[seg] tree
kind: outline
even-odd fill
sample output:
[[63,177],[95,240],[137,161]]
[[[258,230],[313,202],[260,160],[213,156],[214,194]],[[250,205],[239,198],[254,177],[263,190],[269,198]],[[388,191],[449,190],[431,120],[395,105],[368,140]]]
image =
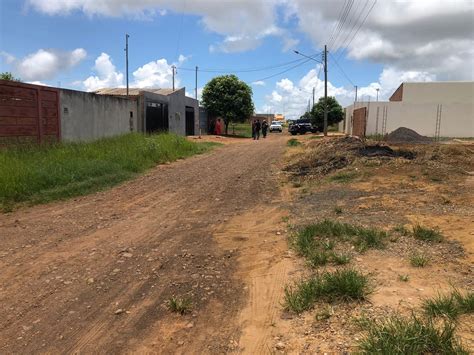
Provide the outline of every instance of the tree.
[[[344,116],[343,110],[341,106],[334,97],[327,97],[327,101],[328,107],[327,106],[328,114],[328,127],[337,123],[343,120]],[[324,129],[324,97],[321,97],[318,101],[313,107],[311,111],[311,120],[318,130],[321,131]]]
[[206,84],[203,90],[202,97],[202,103],[209,113],[223,118],[225,126],[225,133],[227,136],[228,130],[228,126],[230,122],[243,122],[249,118],[254,112],[254,105],[252,101],[252,90],[249,85],[240,80],[234,75],[226,75],[216,77]]
[[17,81],[22,81],[18,78],[15,78],[11,72],[4,72],[0,73],[0,80]]

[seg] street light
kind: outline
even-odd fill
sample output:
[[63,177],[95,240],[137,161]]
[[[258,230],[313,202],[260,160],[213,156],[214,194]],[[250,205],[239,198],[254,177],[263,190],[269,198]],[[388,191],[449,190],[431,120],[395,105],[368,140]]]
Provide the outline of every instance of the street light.
[[321,64],[323,64],[325,77],[325,82],[324,103],[324,136],[327,136],[328,111],[327,106],[327,47],[325,44],[324,49],[324,62],[316,60],[316,59],[310,56],[308,56],[296,50],[294,50],[294,54],[295,53],[309,59]]

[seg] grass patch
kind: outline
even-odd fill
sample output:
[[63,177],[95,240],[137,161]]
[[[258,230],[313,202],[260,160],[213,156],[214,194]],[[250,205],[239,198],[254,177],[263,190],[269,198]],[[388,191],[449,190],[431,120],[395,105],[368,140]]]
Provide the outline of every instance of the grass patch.
[[332,253],[332,259],[336,265],[343,265],[348,264],[351,260],[351,256],[347,254],[339,253]]
[[321,260],[326,260],[326,263],[332,260],[339,264],[338,260],[334,260],[334,252],[331,256],[325,251],[329,250],[325,246],[331,242],[333,249],[336,241],[345,241],[350,242],[361,251],[371,248],[383,248],[385,239],[388,237],[387,233],[381,230],[373,228],[367,228],[363,227],[326,219],[318,223],[309,225],[299,229],[295,234],[291,242],[293,246],[299,254],[305,257],[314,265],[313,261],[316,260],[318,261],[317,265],[322,265]]
[[346,301],[364,300],[372,290],[369,284],[369,277],[360,272],[352,269],[346,269],[332,272],[326,272],[321,274],[317,274],[306,280],[301,281],[292,286],[285,287],[285,308],[296,313],[300,313],[306,310],[313,308],[315,303],[319,301],[331,302],[338,301]]
[[338,215],[342,214],[343,213],[343,209],[340,207],[336,206],[335,208],[334,206],[334,213]]
[[373,353],[382,354],[468,354],[455,335],[455,325],[450,322],[444,322],[440,325],[436,325],[431,319],[424,320],[413,315],[407,318],[396,316],[380,321],[369,322],[365,323],[368,334],[360,341],[358,345],[362,353],[373,354]]
[[234,136],[244,138],[252,138],[252,128],[250,123],[237,123],[235,124],[231,124],[228,129],[228,134]]
[[348,183],[355,179],[356,178],[358,174],[355,172],[339,172],[329,177],[329,181],[337,183]]
[[191,309],[192,305],[191,300],[187,298],[171,297],[168,301],[168,307],[170,311],[183,315],[191,312]]
[[297,139],[293,138],[292,138],[287,141],[287,146],[292,147],[300,146],[301,145],[301,141],[300,143]]
[[417,225],[413,227],[412,233],[413,237],[419,240],[431,242],[440,242],[444,240],[444,238],[440,231],[437,229],[433,229],[421,226],[422,225]]
[[429,257],[424,254],[420,253],[413,253],[410,257],[410,264],[415,267],[424,267],[428,264],[430,260]]
[[158,164],[171,161],[207,151],[214,144],[192,142],[183,137],[170,134],[163,134],[147,136],[136,133],[109,138],[87,143],[64,143],[46,146],[11,147],[0,151],[0,209],[10,210],[20,203],[36,204],[91,193],[119,183],[130,178]]
[[455,288],[450,294],[442,295],[440,294],[432,298],[423,300],[422,307],[425,314],[431,317],[443,316],[453,320],[462,314],[474,313],[474,292],[469,292],[464,294]]
[[392,228],[392,231],[398,233],[403,236],[407,236],[411,233],[410,232],[403,224],[399,224]]

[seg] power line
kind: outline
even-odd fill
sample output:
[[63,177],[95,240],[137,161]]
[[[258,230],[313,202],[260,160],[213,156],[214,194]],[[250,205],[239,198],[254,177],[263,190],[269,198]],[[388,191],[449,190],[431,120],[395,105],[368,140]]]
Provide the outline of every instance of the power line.
[[338,27],[336,36],[333,38],[333,42],[329,45],[332,46],[336,43],[337,43],[337,40],[342,30],[354,3],[354,0],[349,0],[348,5],[342,19],[341,20]]
[[303,61],[303,62],[293,66],[285,70],[275,74],[256,80],[252,80],[255,81],[261,81],[266,80],[279,75],[283,74],[300,66],[307,63],[308,62],[313,59],[307,59]]
[[[224,69],[210,68],[206,68],[198,69],[202,72],[219,73],[232,73],[253,72],[262,71],[274,69],[291,65],[297,63],[302,63],[305,59],[299,59],[286,62],[273,65],[260,67],[240,69]],[[192,71],[196,70],[195,68],[179,67],[177,69]],[[321,52],[311,55],[312,58],[320,54]]]
[[342,6],[336,21],[332,30],[329,39],[325,42],[330,44],[335,34],[335,32],[336,28],[341,20],[342,16],[342,15],[347,4],[347,1],[349,0],[345,0]]
[[350,83],[354,86],[355,86],[355,85],[345,72],[339,64],[335,57],[334,57],[331,52],[330,55],[333,59],[336,65],[341,72]]
[[368,11],[362,22],[360,24],[356,31],[349,42],[346,45],[346,47],[347,49],[352,42],[362,26],[364,25],[366,20],[371,12],[375,6],[377,2],[377,0],[374,1],[374,2]]
[[[366,8],[369,3],[369,0],[366,0],[366,1],[360,12],[354,22],[351,28],[347,33],[344,39],[339,44],[339,48],[343,48],[345,47],[344,44],[350,36],[355,27],[359,22],[360,19]],[[352,24],[352,20],[348,25],[348,27]],[[357,12],[354,12],[354,16],[356,13]]]

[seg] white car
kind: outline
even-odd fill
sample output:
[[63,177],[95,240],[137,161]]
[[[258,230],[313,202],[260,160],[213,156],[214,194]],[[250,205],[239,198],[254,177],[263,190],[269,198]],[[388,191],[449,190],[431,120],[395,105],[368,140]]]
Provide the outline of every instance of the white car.
[[270,126],[269,129],[270,132],[274,132],[276,131],[281,133],[282,131],[282,125],[281,123],[277,121],[273,121]]

